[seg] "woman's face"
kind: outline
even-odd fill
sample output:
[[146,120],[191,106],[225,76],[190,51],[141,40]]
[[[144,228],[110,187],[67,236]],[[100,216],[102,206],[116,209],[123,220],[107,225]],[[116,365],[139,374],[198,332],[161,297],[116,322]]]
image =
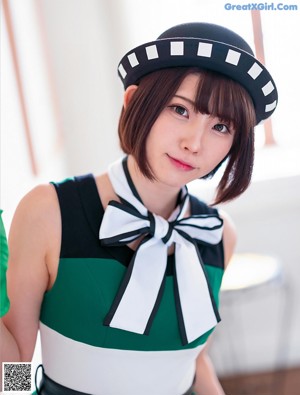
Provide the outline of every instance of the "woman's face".
[[206,114],[202,114],[194,110],[194,104],[198,82],[201,76],[194,74],[190,74],[184,80],[166,108],[161,113],[154,124],[149,134],[146,144],[147,157],[151,168],[158,182],[161,182],[170,186],[179,187],[195,179],[198,179],[208,174],[226,157],[232,145],[235,132],[230,125],[227,125],[218,118]]

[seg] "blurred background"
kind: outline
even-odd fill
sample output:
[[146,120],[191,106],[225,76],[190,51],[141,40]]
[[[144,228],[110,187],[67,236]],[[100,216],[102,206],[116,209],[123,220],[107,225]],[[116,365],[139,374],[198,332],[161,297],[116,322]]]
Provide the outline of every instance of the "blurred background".
[[[270,122],[258,126],[256,132],[256,154],[253,181],[248,191],[241,198],[221,208],[229,212],[236,224],[238,232],[237,251],[223,286],[221,297],[221,314],[223,319],[212,339],[210,353],[223,384],[231,394],[298,394],[300,370],[300,312],[297,304],[300,294],[300,243],[298,225],[300,221],[300,137],[298,117],[300,79],[299,66],[300,9],[297,1],[250,3],[262,7],[262,11],[238,10],[236,6],[248,5],[244,0],[216,0],[208,2],[200,0],[153,0],[149,1],[127,0],[1,0],[1,182],[0,203],[7,232],[17,203],[34,185],[90,172],[98,175],[113,160],[121,155],[117,137],[117,125],[122,103],[123,87],[117,76],[118,62],[127,51],[140,44],[154,39],[171,25],[193,21],[208,21],[229,27],[243,36],[266,64],[276,83],[279,93],[279,105]],[[189,188],[202,199],[211,201],[219,175],[212,180],[193,183]],[[38,344],[34,364],[40,361],[40,353]]]

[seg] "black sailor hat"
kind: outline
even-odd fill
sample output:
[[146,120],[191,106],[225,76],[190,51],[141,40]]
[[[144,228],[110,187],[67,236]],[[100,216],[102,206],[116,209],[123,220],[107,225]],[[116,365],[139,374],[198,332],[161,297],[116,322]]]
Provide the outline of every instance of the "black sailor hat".
[[118,73],[126,89],[129,85],[138,84],[142,77],[154,71],[165,68],[178,67],[197,67],[221,73],[240,83],[249,93],[253,101],[256,114],[257,123],[268,118],[275,110],[278,100],[277,88],[270,74],[264,65],[256,59],[252,50],[243,38],[229,29],[215,24],[198,22],[175,25],[163,33],[156,40],[139,46],[128,52],[121,60],[118,67]]

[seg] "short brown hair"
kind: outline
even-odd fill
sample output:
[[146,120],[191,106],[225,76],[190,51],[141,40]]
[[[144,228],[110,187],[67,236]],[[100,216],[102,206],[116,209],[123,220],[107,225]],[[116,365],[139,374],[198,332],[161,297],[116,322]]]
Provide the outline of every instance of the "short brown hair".
[[228,162],[223,175],[217,188],[217,194],[214,204],[221,203],[234,199],[246,190],[251,180],[254,156],[254,128],[256,121],[254,107],[251,97],[241,85],[229,78],[218,73],[206,70],[179,67],[159,70],[142,78],[138,87],[126,109],[122,109],[118,128],[121,148],[127,154],[132,154],[143,174],[150,179],[155,179],[148,162],[146,154],[146,141],[153,125],[160,114],[170,101],[187,75],[195,73],[200,75],[195,101],[195,110],[205,114],[210,114],[232,124],[235,130],[233,144],[227,156],[207,177],[212,176],[224,160],[228,158]]

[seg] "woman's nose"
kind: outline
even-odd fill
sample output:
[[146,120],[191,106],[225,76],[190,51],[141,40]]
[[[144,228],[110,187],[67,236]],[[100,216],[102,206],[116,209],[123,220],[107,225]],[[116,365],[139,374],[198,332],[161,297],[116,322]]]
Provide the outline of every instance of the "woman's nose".
[[182,148],[187,151],[189,151],[194,154],[198,153],[200,150],[203,143],[203,135],[204,135],[203,131],[203,127],[202,127],[198,125],[192,127],[188,130],[187,130],[182,139]]

